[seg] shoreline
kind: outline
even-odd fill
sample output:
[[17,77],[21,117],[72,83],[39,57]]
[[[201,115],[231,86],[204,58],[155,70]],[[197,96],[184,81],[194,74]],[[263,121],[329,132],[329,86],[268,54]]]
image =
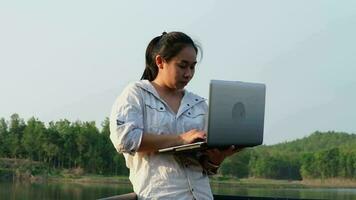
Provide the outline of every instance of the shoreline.
[[[239,179],[233,178],[228,178],[224,177],[224,180],[218,180],[222,177],[210,177],[210,182],[211,186],[237,187],[262,188],[260,187],[267,188],[356,188],[356,180],[342,179],[325,179],[323,180],[319,179],[311,180],[278,180],[272,179],[250,178]],[[47,177],[37,177],[31,180],[31,182],[46,182],[67,183],[90,184],[120,184],[131,185],[128,177],[122,176],[113,176],[91,175],[82,175],[84,176],[72,177],[49,176]]]
[[52,182],[62,182],[67,183],[65,182],[76,183],[81,183],[85,184],[87,183],[110,184],[127,184],[131,185],[130,181],[128,177],[120,176],[110,176],[92,175],[83,175],[85,176],[75,177],[65,177],[51,176],[47,178],[47,181]]
[[259,188],[257,187],[274,188],[356,188],[356,180],[344,179],[325,179],[297,180],[279,180],[273,179],[251,178],[246,178],[235,180],[227,180],[223,181],[219,180],[215,180],[212,177],[210,180],[211,185],[218,185],[235,186],[248,187],[252,187]]
[[[87,184],[91,183],[104,184],[122,184],[131,185],[128,176],[124,175],[118,176],[91,174],[86,174],[83,169],[79,168],[67,169],[54,169],[50,170],[43,163],[24,159],[0,158],[0,180],[6,180],[31,182],[61,182],[66,183],[66,182]],[[209,177],[211,186],[231,187],[258,188],[264,187],[269,188],[356,188],[356,178],[351,179],[343,178],[314,179],[300,180],[286,180],[268,179],[249,177],[251,178],[240,178],[218,175]]]

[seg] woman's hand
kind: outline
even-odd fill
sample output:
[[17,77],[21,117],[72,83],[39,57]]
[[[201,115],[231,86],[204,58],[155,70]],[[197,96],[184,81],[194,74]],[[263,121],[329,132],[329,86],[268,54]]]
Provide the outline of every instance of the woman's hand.
[[204,131],[199,131],[194,129],[192,130],[179,135],[171,134],[162,134],[164,135],[153,134],[147,133],[143,134],[141,143],[139,149],[136,151],[141,152],[155,152],[161,149],[169,147],[176,146],[184,144],[188,144],[194,142],[198,140],[205,140],[205,135],[206,135]]
[[242,150],[244,148],[235,148],[234,144],[227,149],[225,150],[220,150],[216,148],[212,149],[208,149],[203,153],[206,155],[207,155],[210,162],[216,165],[220,165],[224,160],[225,158],[234,154]]
[[182,144],[188,144],[201,140],[201,141],[205,141],[206,137],[206,133],[204,131],[200,131],[196,129],[193,129],[189,131],[181,134],[179,135],[179,139],[180,139]]

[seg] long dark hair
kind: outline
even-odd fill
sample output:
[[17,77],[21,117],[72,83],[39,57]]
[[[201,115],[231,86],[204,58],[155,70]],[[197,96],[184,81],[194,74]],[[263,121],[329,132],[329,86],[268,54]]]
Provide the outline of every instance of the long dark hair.
[[187,46],[191,45],[195,50],[198,55],[198,47],[195,43],[189,36],[182,32],[168,32],[170,33],[163,32],[162,35],[156,37],[151,40],[146,49],[145,60],[145,69],[142,75],[141,80],[146,80],[153,81],[156,77],[158,73],[158,67],[156,64],[155,59],[157,55],[160,55],[164,60],[168,61],[178,54],[181,50]]

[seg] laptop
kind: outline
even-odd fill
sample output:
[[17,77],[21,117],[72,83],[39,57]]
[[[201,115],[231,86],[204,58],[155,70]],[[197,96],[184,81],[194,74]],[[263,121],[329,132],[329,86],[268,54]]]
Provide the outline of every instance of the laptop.
[[170,147],[158,150],[162,153],[167,152],[198,151],[209,148],[218,148],[223,149],[233,145],[237,147],[252,147],[262,144],[263,140],[265,105],[265,96],[266,88],[265,84],[238,81],[210,80],[209,101],[209,105],[207,131],[206,141],[194,142],[194,143]]

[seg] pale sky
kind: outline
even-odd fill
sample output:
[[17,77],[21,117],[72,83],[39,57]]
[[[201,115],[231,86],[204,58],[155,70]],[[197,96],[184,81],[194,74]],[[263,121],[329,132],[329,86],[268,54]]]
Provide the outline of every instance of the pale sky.
[[11,114],[16,113],[26,120],[33,116],[44,122],[55,121],[65,118],[71,121],[96,121],[98,127],[109,114],[114,101],[125,85],[140,78],[144,68],[144,52],[149,40],[165,31],[183,31],[189,35],[203,47],[203,58],[188,89],[207,98],[210,79],[234,80],[265,83],[267,87],[265,121],[264,144],[274,144],[304,137],[317,130],[324,131],[332,130],[356,133],[356,1],[299,0],[295,1],[277,0],[215,1],[211,0],[147,1],[88,1],[41,1],[37,0],[27,1],[0,1],[0,116],[9,119]]

